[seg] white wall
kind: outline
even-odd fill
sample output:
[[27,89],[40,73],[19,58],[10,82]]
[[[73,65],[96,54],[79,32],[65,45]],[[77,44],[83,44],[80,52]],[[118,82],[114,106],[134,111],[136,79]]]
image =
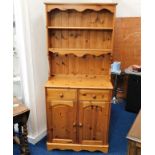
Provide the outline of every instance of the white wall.
[[[46,134],[46,119],[45,102],[44,85],[48,78],[48,68],[46,44],[46,38],[45,19],[45,15],[44,2],[46,1],[40,0],[23,0],[25,3],[27,7],[28,15],[28,20],[30,20],[26,23],[30,30],[25,33],[29,33],[29,39],[28,37],[29,43],[29,52],[30,52],[27,59],[27,63],[29,63],[30,73],[27,73],[28,77],[27,82],[29,86],[29,100],[26,101],[26,103],[31,109],[31,115],[29,121],[29,140],[33,143],[35,143]],[[115,1],[109,0],[103,1],[105,0],[88,0],[82,1],[84,0],[67,0],[69,1],[63,0],[52,1],[49,2],[66,2],[64,3],[69,2],[73,3],[73,2],[77,3],[84,2],[90,3],[89,2],[99,3],[102,2],[116,2],[118,3],[117,10],[117,14],[115,14],[119,17],[130,16],[140,16],[140,0],[117,0]],[[31,62],[28,62],[30,58]]]
[[141,16],[141,0],[116,0],[114,1],[118,3],[117,7],[116,16],[119,17],[137,17]]

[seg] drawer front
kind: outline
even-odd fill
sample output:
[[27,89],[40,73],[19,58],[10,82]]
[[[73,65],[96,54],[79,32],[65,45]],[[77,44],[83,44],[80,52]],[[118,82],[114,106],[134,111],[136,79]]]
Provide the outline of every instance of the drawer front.
[[74,89],[56,89],[48,88],[47,91],[47,98],[49,99],[51,99],[62,100],[60,99],[65,100],[75,100],[77,97],[77,91]]
[[111,95],[110,90],[80,90],[79,93],[79,99],[82,100],[93,100],[93,101],[97,100],[110,101]]

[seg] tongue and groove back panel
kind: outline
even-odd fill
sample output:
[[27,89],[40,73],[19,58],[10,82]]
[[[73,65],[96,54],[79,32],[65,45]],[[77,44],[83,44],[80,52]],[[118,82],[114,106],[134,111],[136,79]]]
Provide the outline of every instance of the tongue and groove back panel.
[[63,27],[98,27],[113,27],[113,14],[109,11],[104,9],[100,11],[89,10],[89,9],[86,10],[82,12],[78,12],[78,11],[72,9],[68,10],[62,11],[58,9],[55,9],[48,13],[48,26]]
[[[98,57],[95,57],[91,55],[87,55],[81,58],[82,57],[76,57],[76,56],[72,54],[65,56],[59,56],[56,54],[52,54],[53,59],[50,62],[51,69],[52,75],[68,74],[75,75],[103,75],[108,76],[109,74],[109,65],[110,67],[109,55],[102,56]],[[108,61],[108,65],[107,63]]]
[[49,62],[49,66],[50,70],[49,77],[53,75],[67,74],[68,75],[101,75],[105,77],[105,78],[110,77],[110,71],[109,71],[111,60],[111,55],[113,47],[113,40],[114,18],[114,13],[112,9],[102,8],[98,9],[94,8],[94,10],[88,9],[79,10],[73,9],[66,9],[59,7],[61,8],[47,8],[48,11],[47,16],[48,40]]
[[53,48],[67,48],[88,49],[111,49],[112,47],[111,41],[112,35],[112,31],[110,30],[91,30],[51,30],[53,31],[49,31],[49,35],[50,39],[49,42],[49,46]]

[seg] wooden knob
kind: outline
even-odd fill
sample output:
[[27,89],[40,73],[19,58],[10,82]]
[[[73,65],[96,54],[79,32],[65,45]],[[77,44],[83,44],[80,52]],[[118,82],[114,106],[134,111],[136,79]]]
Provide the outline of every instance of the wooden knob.
[[82,123],[79,123],[79,127],[82,127]]
[[65,96],[62,94],[60,94],[60,97],[63,98]]
[[75,121],[73,124],[73,127],[77,126],[76,125]]
[[96,99],[96,95],[93,95],[93,99]]

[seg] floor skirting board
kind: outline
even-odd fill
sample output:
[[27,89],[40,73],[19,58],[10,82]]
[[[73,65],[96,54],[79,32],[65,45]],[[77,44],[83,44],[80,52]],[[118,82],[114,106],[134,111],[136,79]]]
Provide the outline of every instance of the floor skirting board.
[[28,135],[28,142],[32,144],[36,144],[37,143],[47,135],[47,129],[46,129],[41,132],[36,136],[34,136]]

